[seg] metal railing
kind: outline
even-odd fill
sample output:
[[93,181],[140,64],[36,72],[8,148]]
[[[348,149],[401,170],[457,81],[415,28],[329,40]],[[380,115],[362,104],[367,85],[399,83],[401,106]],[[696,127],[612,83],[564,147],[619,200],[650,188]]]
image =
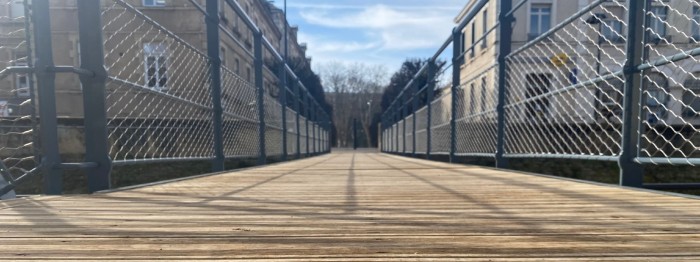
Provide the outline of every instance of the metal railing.
[[[309,92],[274,45],[265,38],[263,32],[234,0],[188,0],[181,8],[166,9],[173,14],[162,16],[165,11],[134,6],[132,1],[120,0],[54,2],[46,0],[0,0],[0,10],[11,15],[1,18],[0,49],[7,49],[14,57],[0,57],[3,78],[0,102],[0,175],[0,196],[5,195],[33,174],[43,173],[45,194],[62,194],[62,169],[83,169],[87,173],[89,192],[110,189],[110,174],[112,166],[181,161],[212,161],[212,171],[224,171],[226,159],[257,158],[259,164],[264,164],[273,157],[281,161],[330,152],[330,116]],[[66,164],[62,159],[64,134],[59,134],[59,125],[68,120],[81,123],[82,136],[78,139],[84,147],[84,162]],[[77,20],[52,25],[51,14],[77,10]],[[223,17],[224,9],[235,12],[243,23],[235,28],[228,26]],[[205,21],[200,24],[183,25],[175,17],[180,15],[191,21]],[[71,55],[53,52],[71,45],[75,47]],[[78,65],[55,65],[54,56],[60,64],[73,57]],[[82,99],[82,106],[68,105],[76,95]],[[237,53],[235,60],[227,61],[226,51]],[[19,16],[17,3],[21,3],[23,14]],[[69,19],[62,13],[58,19]],[[71,77],[80,79],[71,83]],[[71,22],[78,27],[70,28]]]
[[[643,184],[645,164],[700,165],[700,65],[696,57],[700,52],[700,3],[692,0],[656,0],[634,1],[590,0],[584,6],[579,2],[557,3],[558,7],[521,0],[514,4],[512,0],[480,0],[474,2],[450,37],[413,79],[417,80],[427,74],[429,81],[423,86],[416,87],[414,82],[409,83],[382,116],[381,151],[414,156],[448,155],[451,162],[460,156],[495,158],[497,167],[508,168],[508,159],[523,158],[579,159],[618,162],[620,167],[620,184],[626,186],[656,188],[697,188],[700,184]],[[451,84],[440,85],[446,78],[432,69],[451,45],[453,52],[448,57],[452,74]],[[547,15],[551,25],[533,24],[534,13]],[[419,107],[415,103],[425,96],[432,98]],[[564,17],[557,24],[551,22],[554,17]],[[522,33],[536,27],[539,33]],[[495,18],[491,21],[484,19],[484,13]],[[433,99],[434,92],[442,93]]]

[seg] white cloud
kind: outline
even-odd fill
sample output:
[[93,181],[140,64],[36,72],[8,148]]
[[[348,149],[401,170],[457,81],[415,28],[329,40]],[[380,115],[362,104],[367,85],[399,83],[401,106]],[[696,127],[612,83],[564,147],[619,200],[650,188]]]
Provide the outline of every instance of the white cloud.
[[447,12],[443,10],[411,8],[397,8],[379,4],[375,4],[358,9],[352,9],[343,11],[320,8],[308,8],[301,11],[300,15],[307,23],[330,28],[363,30],[364,34],[373,37],[372,43],[379,42],[379,48],[386,50],[406,50],[435,47],[439,46],[448,35],[454,25],[452,21],[454,12]]

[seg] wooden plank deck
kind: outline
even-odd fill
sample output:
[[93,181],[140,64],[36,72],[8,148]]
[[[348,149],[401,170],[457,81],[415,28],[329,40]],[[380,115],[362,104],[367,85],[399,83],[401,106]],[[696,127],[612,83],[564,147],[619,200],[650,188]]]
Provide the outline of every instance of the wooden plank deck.
[[373,153],[340,152],[328,155],[282,164],[115,192],[84,196],[40,197],[0,202],[0,261],[21,260],[153,260],[262,259],[308,261],[504,260],[508,261],[577,260],[700,260],[700,200],[490,169],[446,164]]

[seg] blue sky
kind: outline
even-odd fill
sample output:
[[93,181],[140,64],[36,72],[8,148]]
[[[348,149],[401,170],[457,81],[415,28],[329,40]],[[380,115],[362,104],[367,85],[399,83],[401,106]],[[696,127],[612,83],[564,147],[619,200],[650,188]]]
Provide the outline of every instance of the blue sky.
[[[314,67],[333,61],[353,63],[357,62],[374,65],[384,65],[392,74],[407,57],[430,57],[449,35],[454,24],[453,19],[468,0],[299,0],[287,0],[289,23],[300,27],[299,36],[301,42],[306,42],[309,46],[308,55],[312,56]],[[284,0],[276,0],[275,4],[282,7]]]

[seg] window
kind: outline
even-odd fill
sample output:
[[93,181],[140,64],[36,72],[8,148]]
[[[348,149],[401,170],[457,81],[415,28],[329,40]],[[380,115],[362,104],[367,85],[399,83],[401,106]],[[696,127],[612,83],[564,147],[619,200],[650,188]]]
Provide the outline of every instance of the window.
[[549,80],[551,76],[547,74],[528,74],[526,77],[527,84],[526,89],[526,99],[535,98],[531,101],[527,102],[526,106],[527,110],[527,115],[529,119],[544,117],[548,115],[549,107],[550,105],[548,97],[538,97],[544,94],[548,93],[551,85],[550,80]]
[[234,69],[236,74],[239,75],[240,75],[240,62],[238,58],[235,59]]
[[221,47],[220,54],[221,65],[224,67],[226,67],[226,49],[225,47]]
[[482,48],[484,48],[484,50],[487,46],[487,31],[489,30],[488,25],[488,9],[486,9],[483,11],[482,20],[482,32],[484,36],[483,37],[482,44]]
[[[27,74],[15,74],[15,85],[16,95],[23,98],[25,97],[29,97],[30,95],[29,82],[29,75]],[[29,65],[25,62],[16,62],[15,65],[18,66],[26,66]]]
[[471,28],[471,40],[470,53],[470,57],[474,57],[475,55],[475,47],[474,47],[476,39],[476,25],[473,21]]
[[551,26],[551,10],[552,12],[551,4],[534,4],[531,6],[530,19],[530,27],[529,38],[533,39],[537,37],[550,30]]
[[146,70],[145,75],[145,83],[148,88],[160,91],[167,89],[167,46],[163,43],[144,43],[145,67]]
[[684,106],[683,112],[683,116],[688,117],[695,117],[700,116],[700,72],[695,72],[684,81],[684,86],[686,89],[683,93],[682,101]]
[[669,98],[667,93],[668,87],[668,80],[662,74],[658,73],[651,73],[644,79],[647,93],[646,105],[650,107],[656,107],[660,106],[665,105]]
[[152,7],[161,7],[165,6],[165,0],[143,0],[143,6]]
[[475,85],[473,82],[470,86],[470,105],[469,110],[470,108],[470,114],[474,114],[475,110],[476,110],[475,91]]
[[467,40],[466,35],[463,31],[461,34],[460,53],[464,54],[466,51],[466,44]]
[[666,77],[659,73],[649,73],[644,79],[644,87],[646,98],[646,105],[648,108],[649,115],[647,117],[647,121],[651,124],[657,123],[659,118],[665,118],[666,114],[666,109],[664,108],[669,99],[668,88],[668,81]]
[[247,69],[247,78],[246,78],[249,83],[252,83],[251,74],[251,70],[249,66]]
[[10,16],[11,18],[15,18],[24,17],[25,11],[24,0],[12,0],[11,5]]
[[650,33],[653,40],[659,40],[666,37],[666,27],[665,22],[667,18],[667,10],[665,6],[652,6],[648,15],[648,19],[650,19],[649,28],[651,31]]
[[481,82],[481,112],[485,112],[487,109],[487,81],[486,77],[482,77]]
[[621,21],[608,19],[607,20],[603,20],[603,24],[601,28],[603,37],[611,42],[616,43],[623,42],[623,25]]
[[691,31],[692,29],[691,35],[693,39],[697,41],[700,40],[700,7],[696,6],[693,6],[693,12],[692,23],[691,21],[692,26]]
[[[604,118],[609,120],[616,116],[622,116],[622,110],[623,98],[622,94],[624,86],[624,81],[620,78],[614,78],[603,82],[602,81],[599,85],[600,90],[599,95],[599,99],[600,103],[599,105],[600,115]],[[610,73],[606,73],[605,75]]]

